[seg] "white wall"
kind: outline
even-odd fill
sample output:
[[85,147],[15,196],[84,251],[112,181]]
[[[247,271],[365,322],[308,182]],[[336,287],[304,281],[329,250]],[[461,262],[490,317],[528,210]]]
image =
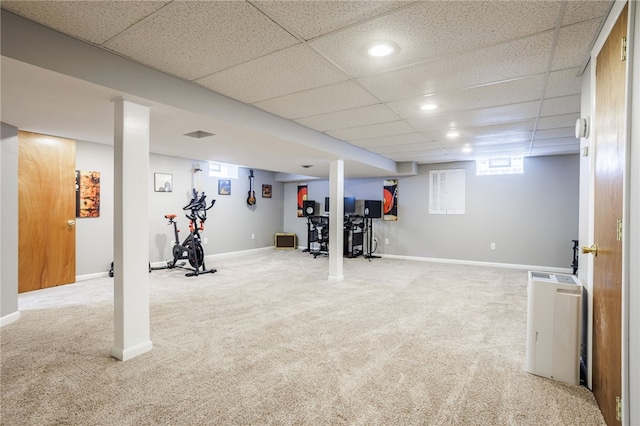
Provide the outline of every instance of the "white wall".
[[113,259],[113,227],[114,215],[113,196],[114,181],[113,146],[81,141],[76,141],[76,170],[100,172],[100,216],[96,218],[76,218],[76,276],[81,276],[107,272]]
[[[164,214],[177,214],[178,227],[181,231],[179,239],[184,239],[188,232],[188,222],[182,209],[191,199],[191,189],[194,184],[193,167],[197,162],[203,169],[201,180],[203,190],[207,195],[207,202],[216,199],[214,207],[209,210],[204,230],[200,233],[208,242],[204,247],[205,255],[219,254],[273,246],[275,233],[283,230],[283,184],[275,181],[275,173],[254,169],[254,185],[257,201],[255,206],[250,206],[246,203],[249,188],[248,169],[240,168],[238,179],[233,179],[231,195],[218,195],[218,179],[208,177],[208,162],[204,161],[150,154],[149,175],[149,212],[140,212],[140,226],[149,227],[150,262],[163,262],[171,258],[171,243],[175,237]],[[82,141],[77,141],[77,169],[101,172],[101,210],[99,218],[82,218],[77,220],[76,235],[77,276],[85,276],[108,271],[113,258],[113,146]],[[167,173],[173,176],[173,192],[154,192],[154,173]],[[272,184],[272,198],[262,198],[262,184]]]
[[[194,164],[199,163],[202,169],[202,190],[207,196],[207,204],[216,199],[215,205],[208,212],[204,230],[200,235],[209,241],[204,247],[206,255],[218,254],[274,246],[274,233],[282,231],[283,213],[283,183],[275,181],[275,173],[254,169],[254,188],[257,203],[250,207],[247,202],[249,187],[249,169],[240,168],[238,179],[231,179],[231,195],[218,195],[218,178],[208,176],[209,170],[207,161],[191,160],[158,155],[150,155],[150,201],[148,221],[150,228],[151,263],[171,258],[170,244],[174,237],[172,229],[163,215],[172,213],[177,215],[178,226],[182,231],[179,238],[184,239],[188,230],[188,222],[182,209],[190,200],[194,176],[193,174]],[[173,173],[173,193],[166,193],[153,191],[153,173]],[[262,198],[262,184],[272,184],[272,198]]]
[[[573,240],[578,238],[579,157],[575,155],[546,157],[525,158],[525,173],[521,175],[495,176],[475,176],[475,162],[450,163],[420,166],[418,176],[399,178],[398,195],[398,222],[374,220],[375,237],[378,241],[378,253],[404,256],[486,262],[533,266],[571,270]],[[466,215],[428,215],[428,172],[433,169],[447,169],[463,167],[466,171]],[[300,246],[306,246],[306,219],[296,216],[296,183],[285,184],[285,231],[298,234]],[[344,195],[364,199],[382,199],[383,179],[357,179],[346,181]],[[308,198],[320,201],[320,210],[328,191],[328,181],[308,182]],[[490,250],[490,243],[496,243],[496,250]],[[387,238],[390,244],[383,244]]]
[[18,169],[18,129],[5,123],[1,123],[0,134],[0,247],[0,321],[5,324],[17,319],[18,313],[17,295],[18,291],[18,181],[17,177]]

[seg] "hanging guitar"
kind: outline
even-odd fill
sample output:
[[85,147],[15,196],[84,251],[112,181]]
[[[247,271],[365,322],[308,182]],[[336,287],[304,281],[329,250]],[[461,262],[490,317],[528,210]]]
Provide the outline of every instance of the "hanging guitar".
[[254,176],[253,171],[251,168],[249,178],[250,184],[250,188],[248,192],[247,204],[250,205],[255,205],[256,203],[255,191],[253,189],[253,184]]

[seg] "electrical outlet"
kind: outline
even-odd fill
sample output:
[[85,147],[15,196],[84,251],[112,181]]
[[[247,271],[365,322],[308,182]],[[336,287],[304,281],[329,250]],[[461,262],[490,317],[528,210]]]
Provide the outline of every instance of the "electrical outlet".
[[384,244],[389,244],[389,239],[387,238],[385,238],[384,242],[386,243]]
[[206,238],[203,238],[203,242],[204,244],[208,244],[208,238],[204,237]]
[[493,250],[497,249],[496,248],[496,244],[495,243],[491,243],[490,245],[490,249]]
[[251,239],[255,239],[255,234],[251,234]]

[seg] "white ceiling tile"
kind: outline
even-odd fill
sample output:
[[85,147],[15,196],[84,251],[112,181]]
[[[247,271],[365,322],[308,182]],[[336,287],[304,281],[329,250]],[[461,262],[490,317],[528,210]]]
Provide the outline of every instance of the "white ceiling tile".
[[401,120],[399,116],[385,105],[381,104],[377,104],[368,106],[302,118],[295,121],[305,126],[321,131],[335,130],[368,125]]
[[387,157],[395,158],[402,157],[406,158],[421,157],[429,157],[447,155],[447,151],[439,148],[433,149],[421,149],[401,151],[383,151],[379,149],[370,149],[370,151],[383,155]]
[[436,130],[444,132],[449,128],[463,129],[473,127],[494,124],[507,123],[535,118],[539,101],[519,104],[474,110],[442,115],[409,120],[409,121],[418,131],[427,131]]
[[[311,41],[312,45],[350,74],[356,76],[364,76],[432,58],[460,53],[541,32],[553,28],[559,11],[559,2],[506,2],[484,1],[464,2],[442,1],[417,2],[416,6],[399,10],[377,19],[365,22]],[[391,57],[373,59],[367,56],[366,51],[370,44],[379,40],[394,42],[399,48]],[[454,33],[450,28],[457,28]]]
[[552,31],[538,35],[450,57],[442,58],[437,61],[430,61],[405,68],[359,79],[362,84],[382,101],[390,101],[441,92],[544,73],[552,43]]
[[559,137],[551,139],[540,139],[536,138],[533,145],[534,148],[557,146],[569,145],[574,146],[577,144],[579,147],[580,141],[574,136],[569,137]]
[[411,1],[281,1],[252,1],[252,3],[275,21],[289,30],[293,31],[307,40],[364,20],[374,17],[389,11],[411,3]]
[[498,145],[500,144],[520,142],[525,142],[529,143],[531,140],[533,132],[522,132],[520,133],[510,133],[490,135],[475,136],[471,138],[473,145],[489,145],[494,144]]
[[217,92],[236,99],[246,103],[252,103],[304,90],[323,86],[348,79],[343,72],[320,56],[312,49],[305,45],[300,44],[221,71],[198,80],[196,82]]
[[551,155],[574,154],[579,153],[580,149],[579,142],[574,145],[566,145],[552,146],[544,147],[532,148],[529,155],[532,156],[547,156]]
[[410,124],[405,121],[396,121],[394,122],[384,123],[358,127],[325,132],[328,134],[336,138],[347,141],[351,141],[359,139],[405,134],[414,133],[415,129]]
[[171,1],[15,1],[6,1],[2,0],[2,8],[13,12],[28,19],[35,20],[55,30],[95,44],[101,44],[162,7]]
[[355,140],[356,141],[349,142],[354,145],[366,148],[378,147],[379,146],[396,145],[416,143],[429,142],[429,139],[422,133],[407,133],[409,134],[396,135]]
[[571,114],[557,115],[548,117],[544,117],[540,118],[538,122],[537,129],[540,130],[553,129],[562,127],[573,126],[575,131],[575,124],[577,119],[581,117],[579,113],[573,113]]
[[580,112],[580,101],[581,103],[580,95],[573,95],[556,98],[544,99],[540,117],[544,117],[558,115],[564,115],[570,113]]
[[474,146],[473,150],[475,154],[482,154],[500,152],[506,152],[517,151],[524,152],[529,150],[530,146],[530,142],[521,142],[519,143],[513,143],[494,145],[486,145]]
[[299,43],[299,41],[247,2],[229,1],[181,1],[173,3],[155,16],[105,44],[107,48],[157,69],[189,80],[193,80]]
[[414,161],[420,164],[426,164],[439,163],[452,162],[457,160],[447,153],[443,151],[442,154],[433,153],[435,154],[418,155],[414,154],[412,155],[408,155],[403,153],[389,156],[392,160],[400,162],[410,161]]
[[574,126],[544,130],[538,130],[535,135],[535,140],[553,139],[562,138],[573,138],[575,142],[579,140],[575,136],[575,124]]
[[554,71],[550,73],[549,78],[548,85],[545,93],[545,97],[550,98],[577,94],[581,93],[582,76],[578,75],[579,68],[569,68],[569,69],[558,71]]
[[254,105],[259,108],[277,115],[291,119],[295,119],[365,106],[379,103],[377,99],[355,82],[351,81],[346,81],[323,87],[312,89],[256,103]]
[[614,2],[615,1],[598,1],[592,0],[588,1],[580,0],[571,0],[567,2],[567,6],[563,18],[562,25],[564,26],[596,18],[602,18],[607,16]]
[[[417,118],[432,115],[438,115],[454,111],[470,109],[474,109],[539,100],[541,97],[544,79],[544,75],[540,74],[535,76],[465,89],[440,93],[428,96],[423,96],[391,102],[387,105],[406,119]],[[425,111],[419,107],[426,103],[433,103],[439,107],[435,110]]]
[[581,66],[590,56],[590,50],[594,42],[597,32],[601,25],[601,20],[593,20],[560,28],[559,36],[554,55],[552,65],[552,70],[556,70]]
[[369,147],[367,149],[373,152],[386,155],[387,154],[404,153],[417,152],[440,151],[441,149],[439,145],[433,142],[421,142],[423,143],[401,144],[392,144],[384,146]]

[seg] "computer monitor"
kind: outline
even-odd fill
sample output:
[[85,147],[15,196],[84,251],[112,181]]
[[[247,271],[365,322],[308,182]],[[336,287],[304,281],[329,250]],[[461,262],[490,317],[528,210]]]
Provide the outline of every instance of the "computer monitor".
[[355,214],[356,212],[356,198],[354,197],[344,197],[344,214],[346,215],[351,214]]
[[[344,197],[344,214],[355,214],[356,212],[356,198],[354,197]],[[325,197],[324,206],[324,211],[325,213],[329,213],[330,209],[329,204],[330,197]]]

